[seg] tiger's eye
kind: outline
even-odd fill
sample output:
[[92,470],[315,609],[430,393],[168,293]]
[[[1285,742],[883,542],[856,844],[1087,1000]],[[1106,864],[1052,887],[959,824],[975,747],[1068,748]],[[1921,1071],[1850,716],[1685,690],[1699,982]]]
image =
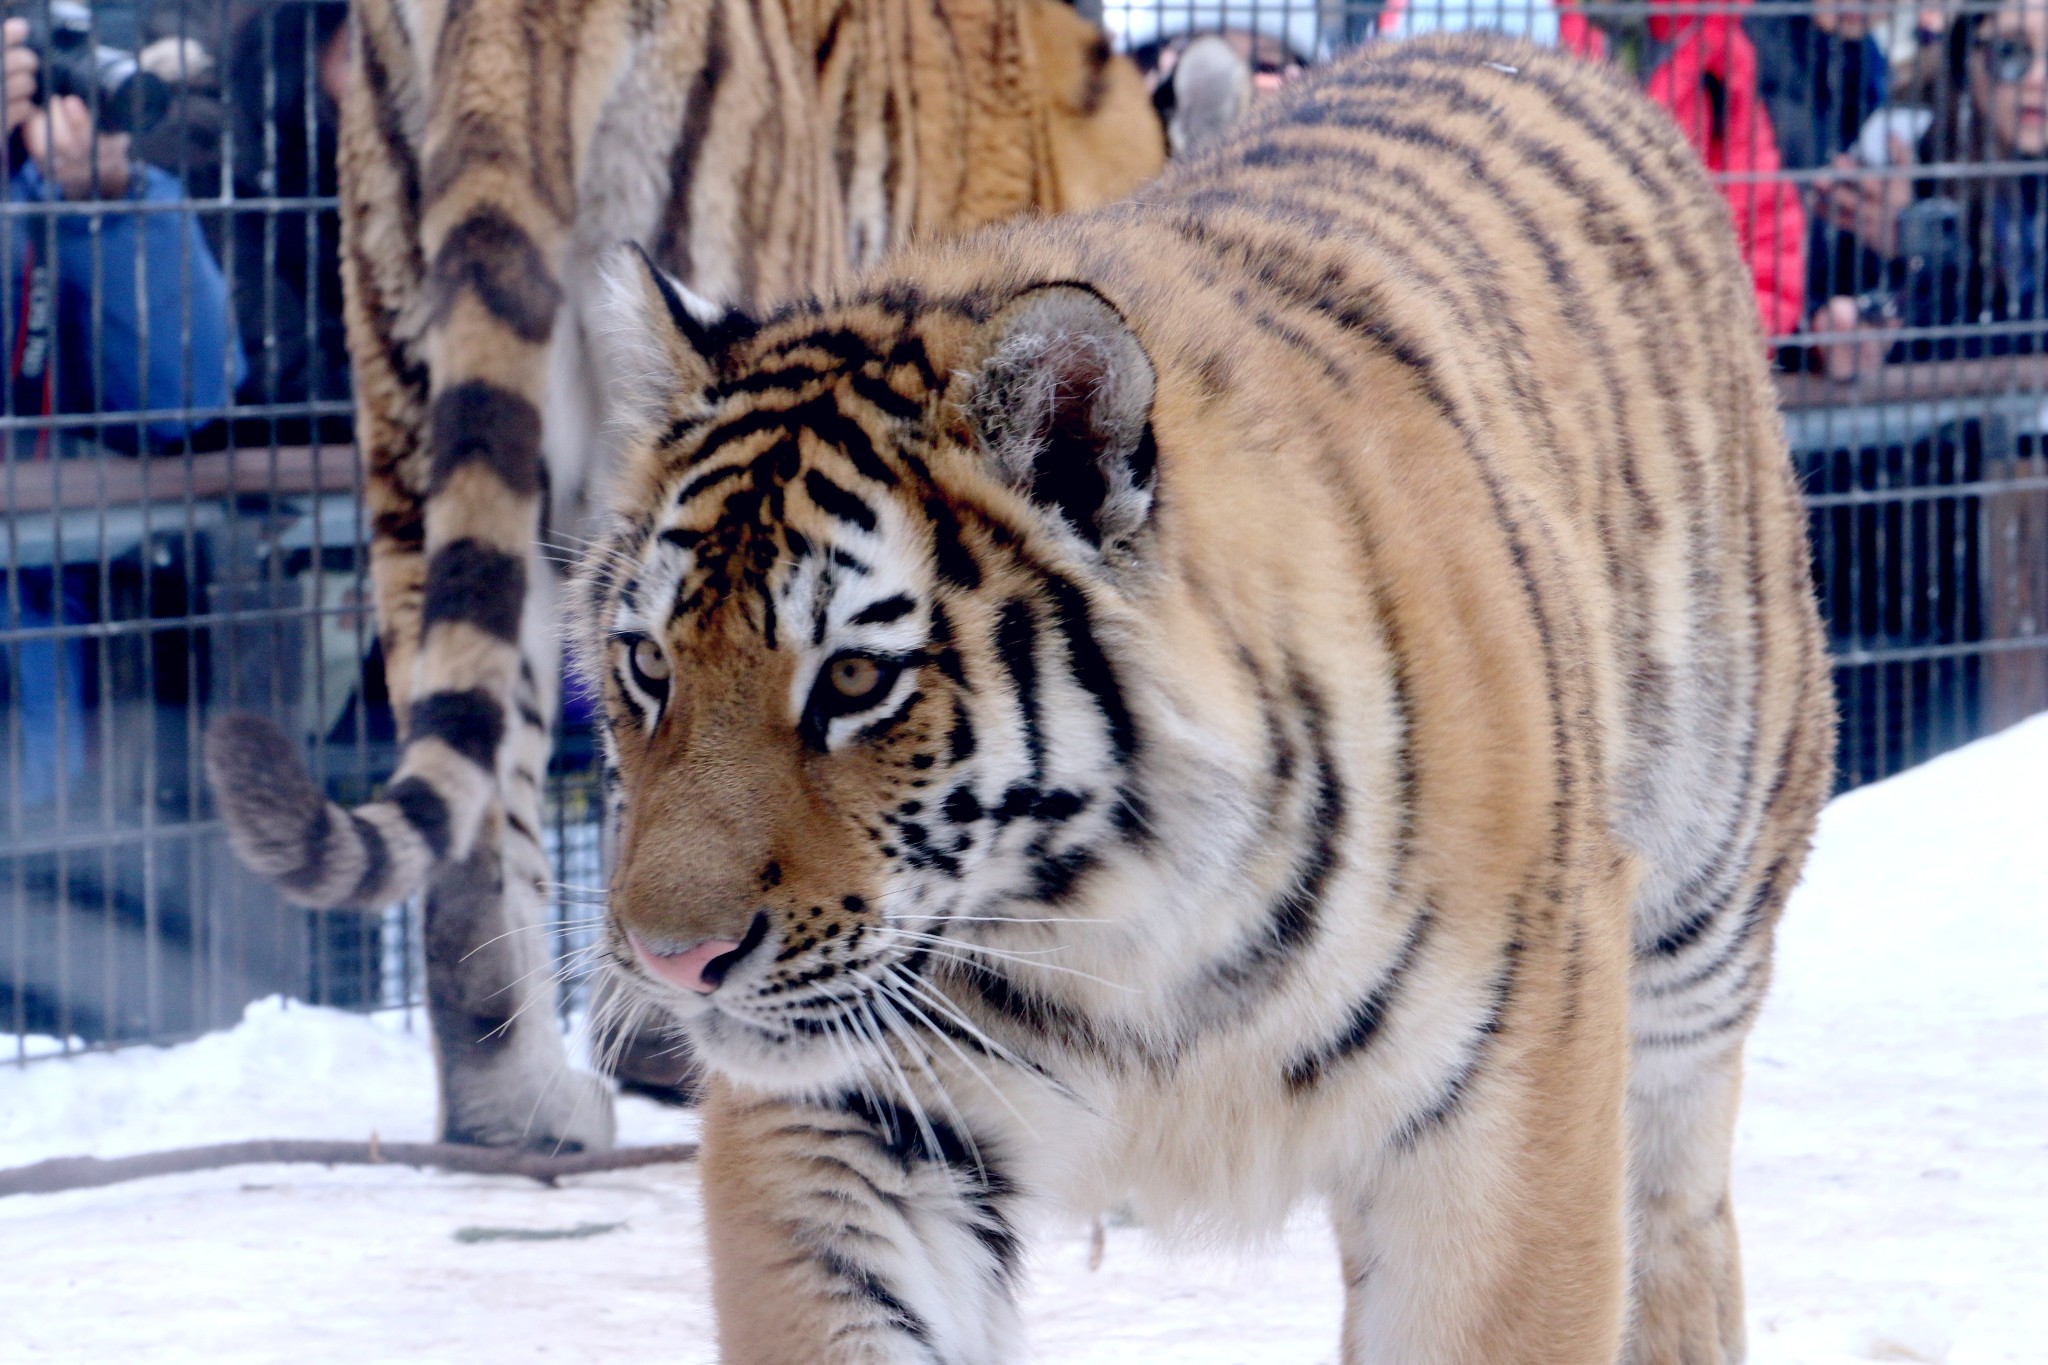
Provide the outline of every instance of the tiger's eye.
[[656,642],[649,638],[643,637],[634,642],[632,649],[632,663],[635,670],[640,676],[653,681],[664,681],[670,676],[670,665],[664,652]]
[[828,676],[831,686],[840,696],[849,700],[859,700],[869,696],[879,688],[883,674],[880,665],[873,659],[858,655],[839,658],[830,665]]

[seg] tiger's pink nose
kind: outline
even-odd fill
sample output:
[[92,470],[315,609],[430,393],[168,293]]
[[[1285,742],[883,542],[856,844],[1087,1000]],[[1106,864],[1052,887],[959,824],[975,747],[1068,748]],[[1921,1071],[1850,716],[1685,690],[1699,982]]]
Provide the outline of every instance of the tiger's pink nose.
[[665,954],[654,951],[629,930],[628,937],[643,966],[659,979],[699,994],[708,994],[717,989],[732,962],[737,960],[740,942],[720,939],[707,940],[680,953]]

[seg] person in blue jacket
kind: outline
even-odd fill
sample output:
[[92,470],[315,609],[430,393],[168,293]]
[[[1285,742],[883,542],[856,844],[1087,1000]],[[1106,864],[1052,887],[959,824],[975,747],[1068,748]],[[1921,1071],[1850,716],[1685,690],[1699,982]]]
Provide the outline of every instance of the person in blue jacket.
[[[176,176],[132,159],[128,135],[95,130],[89,106],[75,95],[34,103],[37,63],[23,19],[9,19],[3,28],[8,160],[5,198],[11,206],[93,202],[97,211],[40,214],[14,207],[0,222],[11,288],[0,289],[0,327],[16,415],[157,413],[144,423],[109,421],[91,432],[103,444],[127,452],[181,445],[204,426],[219,426],[246,367],[222,273],[190,211],[121,211],[124,203],[167,204],[186,198]],[[47,434],[38,432],[31,455],[57,453]]]
[[[125,203],[176,203],[185,197],[177,177],[131,159],[128,136],[96,131],[90,107],[74,96],[35,102],[38,56],[27,44],[27,23],[11,18],[0,29],[0,83],[5,99],[8,209],[0,217],[0,259],[9,273],[0,293],[0,356],[7,361],[5,412],[18,417],[108,414],[75,434],[117,451],[145,453],[181,447],[204,428],[225,430],[226,405],[247,372],[222,275],[190,210],[122,211]],[[13,629],[30,633],[0,649],[0,699],[15,710],[20,752],[16,798],[24,809],[45,806],[63,785],[76,793],[86,770],[91,658],[86,640],[45,633],[49,627],[86,625],[98,617],[97,563],[14,565],[10,583],[0,574],[0,638]],[[31,422],[9,431],[0,459],[32,460],[76,453],[81,442]],[[92,212],[37,212],[33,206],[93,202]]]

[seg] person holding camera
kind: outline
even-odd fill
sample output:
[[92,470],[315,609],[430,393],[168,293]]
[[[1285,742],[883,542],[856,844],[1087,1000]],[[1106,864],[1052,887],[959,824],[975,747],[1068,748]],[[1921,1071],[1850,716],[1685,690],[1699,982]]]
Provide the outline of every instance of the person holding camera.
[[1929,151],[1937,159],[2000,164],[2008,169],[1939,186],[1935,197],[1912,206],[1914,211],[1944,208],[1947,222],[1901,254],[1918,273],[1947,276],[1922,290],[1925,300],[1908,299],[1910,324],[1987,324],[1985,334],[1932,348],[1936,354],[1984,355],[2044,350],[2044,328],[2011,325],[2048,321],[2048,147],[2048,6],[2041,0],[2004,0],[1992,11],[1962,16],[1952,27],[1928,85],[1954,91],[1929,134]]
[[[2023,324],[2048,322],[2048,81],[2048,5],[2041,0],[2003,0],[1993,9],[1958,15],[1944,32],[1931,32],[1902,106],[1885,109],[1865,127],[1858,151],[1865,165],[1928,163],[1994,164],[2006,169],[1930,182],[1914,198],[1908,180],[1888,177],[1881,202],[1868,189],[1874,178],[1846,179],[1831,187],[1838,214],[1830,218],[1845,233],[1854,232],[1879,265],[1865,270],[1861,294],[1833,297],[1813,321],[1816,334],[1862,328],[1865,340],[1822,347],[1827,373],[1849,379],[1885,360],[1953,359],[2041,351],[2047,329]],[[1893,343],[1869,336],[1872,329],[1945,327],[1977,325],[1982,333]],[[1890,154],[1878,148],[1879,122]]]
[[[222,273],[189,210],[122,211],[122,203],[180,203],[186,196],[176,176],[132,158],[130,133],[97,126],[91,104],[76,92],[61,94],[21,17],[0,24],[0,88],[6,106],[8,163],[5,197],[12,206],[88,202],[106,206],[95,212],[10,213],[0,221],[0,241],[12,287],[0,290],[0,341],[10,359],[11,413],[24,415],[153,413],[145,420],[112,421],[87,429],[103,445],[126,451],[182,447],[204,428],[224,426],[225,408],[246,370]],[[51,431],[44,428],[23,441],[38,456],[57,452]]]

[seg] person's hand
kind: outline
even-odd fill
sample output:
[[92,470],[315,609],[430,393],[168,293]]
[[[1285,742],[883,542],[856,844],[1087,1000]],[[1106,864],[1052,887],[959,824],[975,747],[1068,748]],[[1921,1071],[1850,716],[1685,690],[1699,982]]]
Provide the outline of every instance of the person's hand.
[[[1824,372],[1831,380],[1846,383],[1883,365],[1887,343],[1881,338],[1867,337],[1863,339],[1825,342],[1818,346]],[[1808,330],[1815,334],[1876,330],[1894,324],[1864,318],[1856,299],[1848,296],[1834,296],[1813,313]]]
[[29,29],[25,18],[8,18],[0,28],[0,44],[4,44],[4,57],[0,57],[0,64],[4,64],[4,81],[6,112],[6,132],[9,137],[33,116],[37,107],[32,103],[39,63],[36,53],[26,45]]
[[[1884,257],[1896,254],[1898,214],[1912,201],[1911,179],[1905,174],[1880,174],[1860,165],[1851,154],[1844,153],[1833,161],[1832,168],[1848,174],[1848,178],[1819,181],[1817,212],[1822,219],[1841,231],[1855,235],[1861,243]],[[1914,159],[1911,147],[1895,137],[1889,139],[1890,165],[1894,169],[1911,165]]]
[[130,137],[126,134],[96,133],[89,106],[78,96],[62,96],[50,102],[47,115],[39,108],[21,127],[28,152],[67,199],[115,199],[125,197],[130,185]]

